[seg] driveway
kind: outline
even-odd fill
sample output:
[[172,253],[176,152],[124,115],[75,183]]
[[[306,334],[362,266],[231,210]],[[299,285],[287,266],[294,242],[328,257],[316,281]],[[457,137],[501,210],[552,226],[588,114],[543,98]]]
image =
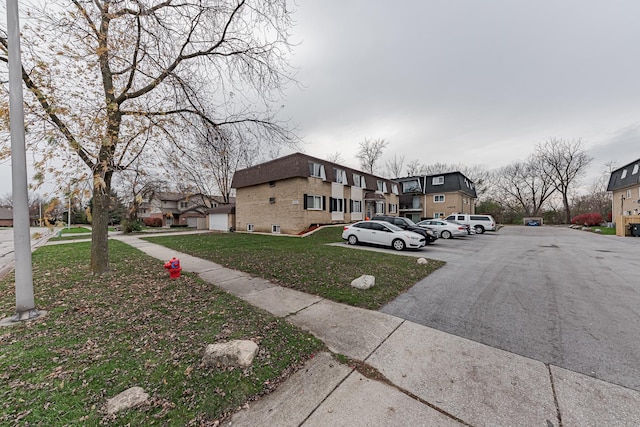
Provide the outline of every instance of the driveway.
[[454,240],[440,240],[422,251],[422,256],[447,261],[447,265],[418,283],[407,292],[383,307],[381,311],[436,329],[637,390],[640,390],[640,238],[623,238],[599,235],[561,227],[505,227],[496,233],[487,233]]

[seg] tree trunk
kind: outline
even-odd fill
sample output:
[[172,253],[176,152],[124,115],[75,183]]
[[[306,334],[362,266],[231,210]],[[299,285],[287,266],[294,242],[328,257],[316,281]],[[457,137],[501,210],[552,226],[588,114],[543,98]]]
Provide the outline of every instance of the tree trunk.
[[108,234],[109,208],[110,204],[110,182],[106,182],[105,188],[101,188],[99,184],[95,184],[93,191],[92,233],[91,256],[91,272],[96,275],[100,275],[109,271]]
[[565,211],[565,221],[566,225],[571,223],[571,219],[570,208],[567,194],[563,192],[563,200]]

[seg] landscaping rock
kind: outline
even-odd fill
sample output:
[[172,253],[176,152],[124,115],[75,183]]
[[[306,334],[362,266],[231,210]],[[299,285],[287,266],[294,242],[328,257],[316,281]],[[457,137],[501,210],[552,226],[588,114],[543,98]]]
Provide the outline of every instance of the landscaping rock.
[[588,227],[584,226],[580,229],[583,231],[588,231],[591,229]]
[[226,367],[247,367],[251,366],[253,360],[258,351],[258,347],[256,343],[250,340],[236,340],[224,343],[210,344],[206,347],[203,359],[204,366],[213,367],[217,366]]
[[417,260],[417,264],[424,265],[428,264],[428,260],[424,258],[418,258]]
[[351,282],[351,286],[356,288],[358,289],[365,290],[370,288],[374,286],[375,284],[375,277],[371,275],[363,275],[356,279],[355,279]]
[[597,229],[592,230],[596,233],[602,233],[602,230],[598,228],[599,229]]
[[107,413],[110,415],[123,410],[129,409],[148,403],[149,396],[142,387],[133,387],[124,391],[107,401],[106,408]]

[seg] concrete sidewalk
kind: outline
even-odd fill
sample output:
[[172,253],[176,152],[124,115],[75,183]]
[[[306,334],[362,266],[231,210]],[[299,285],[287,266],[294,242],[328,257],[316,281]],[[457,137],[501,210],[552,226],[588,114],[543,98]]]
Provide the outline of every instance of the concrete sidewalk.
[[277,426],[395,426],[399,425],[424,426],[458,425],[491,426],[640,426],[640,392],[626,388],[442,332],[378,312],[348,306],[280,286],[235,270],[126,235],[111,235],[116,239],[135,247],[153,257],[165,262],[174,256],[180,259],[184,271],[195,273],[205,280],[248,302],[311,332],[325,343],[330,350],[363,362],[376,369],[385,378],[369,379],[349,367],[339,363],[329,354],[319,354],[272,393],[234,415],[228,424],[234,426],[272,425]]

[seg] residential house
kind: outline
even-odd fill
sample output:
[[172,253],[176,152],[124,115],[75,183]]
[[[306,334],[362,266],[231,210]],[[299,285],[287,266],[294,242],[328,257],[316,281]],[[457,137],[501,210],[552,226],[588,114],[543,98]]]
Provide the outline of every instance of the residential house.
[[416,176],[393,179],[399,183],[401,192],[399,212],[401,216],[409,218],[416,222],[426,218],[434,218],[445,217],[452,213],[475,214],[475,201],[477,197],[474,183],[460,172],[452,172],[439,174]]
[[612,216],[618,226],[622,219],[623,224],[633,222],[639,222],[640,217],[636,218],[623,218],[626,217],[637,217],[640,213],[640,158],[612,172],[610,178],[607,190],[613,192],[612,203]]
[[186,194],[175,192],[159,192],[153,194],[151,198],[142,203],[139,208],[138,217],[144,220],[146,218],[161,218],[163,226],[182,225],[202,229],[208,228],[208,213],[209,209],[214,208],[223,203],[222,197],[210,196],[202,194]]
[[240,231],[248,231],[291,234],[298,234],[308,229],[314,225],[353,222],[378,214],[388,213],[393,215],[398,213],[398,185],[393,181],[301,153],[295,153],[268,162],[235,172],[231,186],[236,190],[236,229]]
[[12,207],[0,207],[0,226],[3,227],[12,227],[13,225],[13,212]]

